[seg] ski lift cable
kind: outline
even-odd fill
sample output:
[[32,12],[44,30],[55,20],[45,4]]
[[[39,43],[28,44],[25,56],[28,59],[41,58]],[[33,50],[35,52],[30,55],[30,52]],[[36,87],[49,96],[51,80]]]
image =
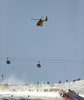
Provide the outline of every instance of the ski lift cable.
[[18,61],[25,62],[23,61],[32,62],[37,62],[37,61],[51,63],[80,63],[84,64],[84,60],[71,60],[57,59],[44,59],[30,58],[23,58],[9,57],[0,57],[0,60],[7,60],[7,58],[12,61]]

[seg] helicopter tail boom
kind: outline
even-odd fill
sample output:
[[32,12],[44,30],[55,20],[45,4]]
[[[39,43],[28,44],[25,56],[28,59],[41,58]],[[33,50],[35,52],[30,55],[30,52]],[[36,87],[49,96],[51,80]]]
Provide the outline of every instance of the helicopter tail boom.
[[46,17],[45,21],[48,21],[48,18]]

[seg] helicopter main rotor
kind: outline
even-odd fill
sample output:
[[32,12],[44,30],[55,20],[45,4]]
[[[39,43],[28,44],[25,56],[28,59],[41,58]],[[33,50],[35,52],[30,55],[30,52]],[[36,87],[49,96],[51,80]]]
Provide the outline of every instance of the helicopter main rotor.
[[42,15],[41,19],[30,19],[33,20],[40,20],[44,17]]

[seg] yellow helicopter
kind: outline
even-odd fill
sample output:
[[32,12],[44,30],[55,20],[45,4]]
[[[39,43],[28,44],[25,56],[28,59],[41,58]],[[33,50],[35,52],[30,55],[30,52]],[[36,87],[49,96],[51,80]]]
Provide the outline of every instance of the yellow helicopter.
[[46,20],[42,20],[43,16],[42,15],[41,19],[30,19],[33,20],[39,20],[36,25],[39,26],[43,26],[43,22],[46,21],[48,21],[47,15],[45,19]]

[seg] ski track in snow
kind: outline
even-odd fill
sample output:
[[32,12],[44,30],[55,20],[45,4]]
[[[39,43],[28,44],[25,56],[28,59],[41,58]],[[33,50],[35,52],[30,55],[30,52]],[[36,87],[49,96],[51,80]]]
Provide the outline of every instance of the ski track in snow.
[[[84,80],[79,80],[81,81],[71,82],[64,83],[58,84],[47,84],[35,85],[31,85],[17,86],[7,86],[4,88],[3,86],[4,90],[1,88],[0,91],[0,100],[33,100],[31,99],[36,100],[65,100],[64,98],[59,96],[58,92],[43,92],[44,89],[52,89],[50,88],[62,89],[66,91],[67,93],[68,91],[68,89],[74,90],[76,93],[79,93],[80,98],[81,96],[80,100],[84,100]],[[71,100],[79,100],[75,98],[73,99]]]

